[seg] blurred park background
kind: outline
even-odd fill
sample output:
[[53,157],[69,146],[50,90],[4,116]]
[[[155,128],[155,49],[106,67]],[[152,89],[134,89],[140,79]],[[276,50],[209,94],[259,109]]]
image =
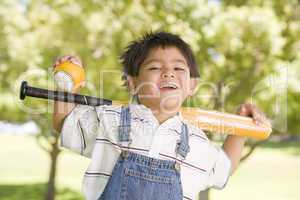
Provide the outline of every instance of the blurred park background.
[[[201,200],[239,199],[248,200],[300,200],[300,102],[300,1],[294,0],[136,0],[0,0],[0,148],[0,200],[38,199],[53,200],[79,200],[83,199],[80,189],[82,176],[90,160],[59,148],[59,138],[51,128],[52,102],[30,98],[19,101],[19,88],[22,80],[27,80],[31,86],[53,89],[52,65],[55,58],[67,54],[77,55],[82,59],[86,68],[87,86],[81,93],[118,100],[128,100],[126,89],[122,86],[119,55],[129,42],[146,32],[161,30],[179,34],[193,49],[200,67],[201,79],[196,95],[184,105],[234,113],[238,105],[246,101],[254,103],[262,109],[272,122],[273,130],[272,136],[266,141],[248,140],[244,154],[243,161],[236,173],[231,178],[225,189],[220,191],[212,189],[201,193]],[[212,140],[218,143],[225,137],[211,133]]]

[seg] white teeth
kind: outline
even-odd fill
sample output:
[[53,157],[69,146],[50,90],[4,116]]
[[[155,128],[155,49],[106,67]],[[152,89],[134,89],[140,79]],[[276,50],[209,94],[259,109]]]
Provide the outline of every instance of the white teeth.
[[163,83],[160,87],[160,88],[164,88],[169,87],[175,89],[179,88],[178,87],[176,83],[172,82],[166,82],[168,83]]

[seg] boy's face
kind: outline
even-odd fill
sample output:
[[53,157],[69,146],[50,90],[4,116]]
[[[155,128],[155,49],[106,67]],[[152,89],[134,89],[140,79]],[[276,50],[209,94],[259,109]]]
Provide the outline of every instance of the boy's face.
[[194,89],[197,83],[196,79],[190,77],[190,71],[186,60],[179,50],[175,47],[167,47],[163,48],[159,47],[159,48],[152,49],[140,68],[138,77],[129,77],[129,86],[131,90],[138,94],[139,102],[152,109],[152,111],[161,111],[173,113],[178,112],[182,104],[187,97],[187,96],[192,95]]

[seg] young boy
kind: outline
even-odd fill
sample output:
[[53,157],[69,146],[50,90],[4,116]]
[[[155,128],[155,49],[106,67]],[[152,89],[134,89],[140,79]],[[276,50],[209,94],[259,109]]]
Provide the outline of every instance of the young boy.
[[[83,190],[87,200],[101,199],[110,200],[126,199],[131,200],[169,200],[196,199],[199,191],[212,187],[220,189],[225,186],[229,177],[237,167],[246,138],[228,135],[222,148],[212,145],[202,130],[184,121],[179,112],[181,106],[185,99],[193,94],[199,77],[198,68],[193,54],[189,46],[176,35],[164,32],[145,34],[141,39],[131,43],[121,57],[127,86],[135,100],[126,107],[118,106],[102,106],[96,107],[77,105],[70,103],[55,102],[53,121],[54,128],[61,133],[61,145],[90,158],[91,162],[85,173],[83,181]],[[239,115],[252,116],[256,122],[265,122],[265,117],[257,108],[250,104],[244,104],[240,107]],[[71,56],[66,56],[56,61],[55,66],[61,62],[68,60],[72,62],[81,64],[80,60]],[[77,92],[78,87],[73,90]]]

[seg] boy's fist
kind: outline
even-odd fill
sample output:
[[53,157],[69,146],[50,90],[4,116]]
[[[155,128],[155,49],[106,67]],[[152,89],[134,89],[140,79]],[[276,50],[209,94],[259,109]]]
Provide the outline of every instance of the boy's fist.
[[69,55],[66,55],[59,58],[55,61],[53,66],[54,72],[54,79],[56,83],[59,90],[61,90],[69,92],[77,92],[79,88],[83,87],[85,83],[84,78],[84,73],[83,66],[81,60],[77,57]]
[[70,55],[66,55],[61,57],[60,57],[57,59],[56,60],[54,63],[53,68],[54,68],[64,62],[70,62],[81,67],[83,67],[81,60],[78,57]]
[[253,118],[254,123],[258,125],[265,125],[271,127],[270,121],[267,118],[262,111],[253,104],[249,103],[245,103],[241,105],[240,106],[237,111],[237,115],[238,113],[239,115]]

